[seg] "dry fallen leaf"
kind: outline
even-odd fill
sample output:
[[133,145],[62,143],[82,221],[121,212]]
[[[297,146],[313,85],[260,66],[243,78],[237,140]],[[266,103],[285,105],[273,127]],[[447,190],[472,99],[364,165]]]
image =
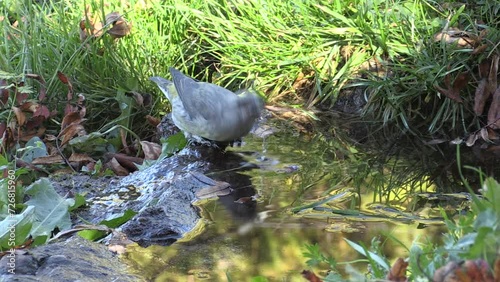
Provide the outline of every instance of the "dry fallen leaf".
[[487,89],[491,94],[494,93],[498,86],[497,80],[498,72],[499,59],[500,57],[498,55],[494,55],[491,60],[491,63],[489,71],[488,80],[488,84]]
[[156,160],[160,156],[162,148],[159,144],[147,141],[141,141],[140,143],[143,151],[144,153],[144,159],[149,160]]
[[391,268],[388,274],[387,275],[386,279],[393,282],[402,282],[407,281],[406,272],[408,266],[408,262],[405,262],[403,258],[398,258]]
[[115,158],[113,158],[108,162],[106,163],[106,167],[110,168],[117,176],[125,176],[129,174],[130,172],[122,166],[120,164]]
[[79,114],[78,112],[72,112],[65,115],[61,124],[61,130],[63,130],[67,127],[72,124],[78,124],[82,122],[83,120]]
[[474,106],[474,113],[478,116],[480,116],[483,112],[485,104],[490,95],[490,93],[487,89],[488,82],[487,78],[483,78],[476,89],[474,99],[475,97]]
[[64,160],[61,155],[57,154],[58,155],[52,155],[35,158],[32,162],[32,164],[37,165],[44,165],[59,164],[63,164],[65,163]]
[[73,152],[69,158],[68,159],[69,162],[86,163],[91,162],[95,162],[95,160],[86,154],[76,153]]
[[61,142],[60,147],[62,147],[68,142],[76,135],[81,136],[86,135],[86,132],[84,128],[81,124],[77,123],[72,123],[61,131],[58,136],[63,138]]
[[301,273],[303,277],[309,281],[310,282],[322,282],[322,281],[319,277],[314,274],[314,272],[307,270],[303,270]]
[[460,96],[460,92],[467,84],[470,78],[470,75],[466,72],[462,72],[457,75],[452,85],[451,81],[451,77],[450,74],[447,74],[444,79],[445,87],[447,88],[443,88],[437,84],[433,86],[440,92],[440,93],[453,100],[459,103],[460,103],[464,102]]
[[26,122],[26,116],[22,111],[20,108],[13,106],[12,109],[16,117],[18,125],[21,126],[25,124]]
[[154,126],[155,127],[159,125],[157,124],[159,124],[161,120],[150,115],[148,115],[147,114],[146,119],[150,125]]
[[117,12],[113,12],[106,15],[106,25],[112,25],[112,27],[111,28],[107,30],[107,32],[112,38],[117,39],[125,36],[129,34],[131,29],[131,27],[123,17]]
[[113,159],[124,169],[125,169],[130,172],[133,172],[137,170],[136,164],[142,164],[144,159],[140,158],[126,155],[127,154],[117,153],[108,153],[104,156],[106,160],[113,160]]
[[493,96],[492,100],[491,105],[488,112],[488,123],[490,128],[495,129],[500,129],[500,86],[499,86],[494,93]]

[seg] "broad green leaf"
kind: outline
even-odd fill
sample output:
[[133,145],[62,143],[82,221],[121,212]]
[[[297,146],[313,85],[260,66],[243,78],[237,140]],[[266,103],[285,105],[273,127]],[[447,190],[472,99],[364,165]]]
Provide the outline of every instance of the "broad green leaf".
[[39,137],[35,136],[35,137],[31,138],[26,144],[24,148],[18,150],[18,152],[23,152],[21,159],[26,162],[30,163],[36,158],[48,155],[46,146],[43,142]]
[[34,209],[32,206],[28,206],[21,214],[10,215],[0,222],[0,249],[5,250],[23,244],[29,236],[34,218]]
[[64,230],[71,228],[71,222],[68,210],[68,208],[74,204],[74,199],[64,199],[57,194],[50,182],[47,178],[42,178],[29,186],[26,190],[26,194],[30,195],[30,200],[26,202],[26,205],[34,207],[34,215],[35,219],[33,224],[33,228],[30,234],[34,237],[42,236],[44,235],[49,237],[54,229],[57,228]]

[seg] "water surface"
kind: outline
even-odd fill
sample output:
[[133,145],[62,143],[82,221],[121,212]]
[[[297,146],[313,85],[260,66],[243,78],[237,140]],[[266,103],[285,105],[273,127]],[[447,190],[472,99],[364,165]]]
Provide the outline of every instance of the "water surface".
[[[230,172],[214,172],[208,176],[232,183],[235,190],[232,194],[215,199],[207,199],[196,203],[203,218],[195,229],[183,239],[168,247],[154,246],[127,254],[134,269],[146,277],[160,281],[227,281],[229,276],[234,281],[247,281],[256,276],[264,276],[270,281],[304,281],[300,274],[303,269],[308,269],[303,253],[306,245],[317,243],[325,254],[332,256],[339,262],[349,262],[361,272],[367,271],[366,264],[357,261],[363,257],[348,245],[344,238],[369,246],[374,238],[378,238],[385,256],[391,261],[408,255],[405,247],[387,238],[392,236],[409,248],[416,239],[438,241],[443,228],[433,192],[437,189],[429,184],[429,176],[407,159],[385,157],[383,162],[377,161],[376,153],[344,139],[323,136],[306,137],[291,133],[279,133],[264,139],[247,137],[242,147],[228,149],[229,153],[241,154],[245,161],[238,165]],[[449,206],[451,211],[458,212],[456,206],[466,202],[465,196]],[[313,270],[320,272],[326,270],[324,265]]]

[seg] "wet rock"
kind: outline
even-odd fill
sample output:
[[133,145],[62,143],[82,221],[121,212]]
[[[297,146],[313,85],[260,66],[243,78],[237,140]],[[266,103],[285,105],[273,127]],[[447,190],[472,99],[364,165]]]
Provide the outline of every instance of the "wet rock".
[[28,250],[16,250],[15,263],[15,275],[8,274],[7,255],[0,260],[0,281],[125,281],[144,281],[140,277],[126,272],[126,265],[120,261],[118,257],[109,251],[106,246],[97,243],[91,242],[79,237],[74,237],[68,240],[38,247]]
[[[241,180],[246,179],[241,186],[247,186],[251,184],[248,177],[239,175],[239,181],[233,178],[237,174],[233,172],[216,176],[222,181],[216,181],[202,174],[211,171],[221,171],[240,166],[242,162],[241,157],[229,152],[224,152],[217,148],[193,146],[186,148],[176,155],[163,160],[144,170],[136,172],[122,179],[118,185],[122,187],[133,187],[141,194],[138,198],[127,203],[126,207],[138,212],[134,218],[122,226],[122,230],[129,238],[142,246],[157,245],[168,245],[174,242],[185,233],[193,229],[200,218],[198,211],[192,204],[200,195],[199,191],[206,191],[211,189],[215,186],[219,187],[221,192],[229,190],[229,186],[238,187]],[[219,196],[218,192],[214,193],[213,197]]]

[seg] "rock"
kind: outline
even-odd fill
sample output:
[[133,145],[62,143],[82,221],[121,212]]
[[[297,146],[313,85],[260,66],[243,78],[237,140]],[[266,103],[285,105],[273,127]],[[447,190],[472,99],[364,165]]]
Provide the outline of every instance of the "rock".
[[119,260],[119,258],[108,250],[106,246],[86,240],[80,237],[76,236],[66,241],[54,243],[27,250],[16,250],[15,263],[15,275],[7,274],[8,268],[6,263],[9,259],[5,255],[0,261],[0,281],[56,281],[60,282],[69,281],[145,281],[137,275],[131,274],[126,272],[127,266]]

